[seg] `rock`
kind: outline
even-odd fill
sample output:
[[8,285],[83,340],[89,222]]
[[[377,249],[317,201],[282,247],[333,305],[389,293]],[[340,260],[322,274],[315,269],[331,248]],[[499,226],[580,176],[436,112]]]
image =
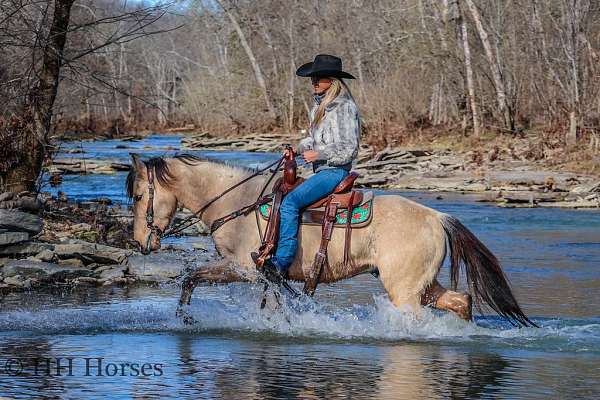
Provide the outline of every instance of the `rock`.
[[96,274],[93,271],[83,268],[67,265],[60,265],[44,262],[35,262],[28,260],[11,260],[4,266],[2,271],[5,277],[5,282],[7,277],[13,277],[19,275],[27,279],[33,279],[45,282],[61,282],[83,276],[92,277]]
[[575,187],[571,190],[571,193],[578,194],[589,193],[600,192],[600,183],[591,183],[589,184],[579,185]]
[[12,200],[8,201],[0,202],[0,209],[17,210],[27,211],[32,212],[37,212],[44,206],[41,200],[35,197],[27,196],[22,197],[17,197]]
[[148,280],[150,276],[158,277],[163,280],[180,276],[184,269],[184,265],[175,255],[162,253],[162,254],[157,253],[144,256],[134,256],[129,258],[129,264],[128,273],[138,278],[144,277]]
[[[169,279],[161,276],[153,275],[143,275],[141,276],[136,276],[135,279],[136,281],[141,282],[152,284],[159,284],[163,283]],[[116,280],[112,282],[113,284]],[[109,283],[111,282],[106,281]]]
[[24,257],[37,254],[46,251],[50,251],[55,247],[51,244],[44,243],[40,242],[29,242],[27,243],[23,243],[2,247],[0,247],[0,255],[5,255],[15,257]]
[[410,159],[394,160],[376,161],[368,162],[364,164],[360,165],[357,165],[357,168],[369,169],[383,167],[381,166],[396,165],[404,165],[414,163],[416,162],[416,158],[412,158]]
[[43,222],[41,218],[35,215],[16,210],[8,210],[0,209],[0,229],[8,229],[12,231],[25,232],[36,234],[41,233],[43,226]]
[[71,226],[71,230],[74,232],[84,231],[88,231],[92,229],[91,225],[90,225],[86,223],[80,223]]
[[2,246],[19,243],[29,240],[29,234],[25,232],[8,232],[0,232],[0,246]]
[[548,193],[526,192],[516,192],[509,194],[505,194],[497,201],[502,201],[508,203],[523,203],[536,204],[542,202],[553,202],[560,201],[564,200],[564,196],[559,193],[554,193],[552,192]]
[[104,271],[108,269],[114,268],[115,267],[120,265],[111,264],[98,266],[99,265],[95,264],[94,263],[95,267],[91,266],[93,265],[91,264],[87,266],[89,267],[87,268],[93,268],[96,274],[100,274]]
[[41,251],[41,252],[34,256],[34,258],[40,261],[46,262],[50,262],[54,260],[55,256],[56,256],[54,252],[48,249],[46,249]]
[[196,242],[192,244],[192,247],[195,249],[201,250],[206,252],[207,251],[209,250],[208,245],[209,244],[198,242]]
[[391,173],[381,173],[379,174],[368,174],[364,176],[359,177],[356,182],[357,186],[364,186],[381,185],[386,183],[390,177]]
[[98,286],[102,283],[99,279],[91,277],[83,276],[82,277],[78,277],[72,280],[71,283],[76,285],[97,286]]
[[75,266],[81,268],[82,268],[85,266],[81,259],[76,258],[72,258],[70,259],[65,259],[60,261],[61,265],[68,265]]
[[103,286],[116,285],[126,285],[135,282],[135,280],[131,278],[115,278],[115,279],[107,281],[102,282]]
[[591,200],[579,199],[575,201],[568,201],[546,202],[548,203],[543,202],[539,203],[541,206],[555,208],[580,209],[595,209],[600,208],[600,203],[597,199]]
[[127,270],[127,266],[113,266],[113,267],[105,270],[100,273],[100,279],[105,281],[109,280],[113,280],[119,278],[123,278]]
[[132,168],[131,167],[130,165],[125,163],[120,163],[114,162],[110,164],[110,168],[111,168],[116,171],[128,171]]
[[86,242],[93,242],[91,243],[98,241],[99,236],[98,232],[92,230],[90,231],[83,231],[77,232],[72,235],[76,238]]
[[105,264],[122,264],[126,261],[128,256],[132,255],[133,251],[109,246],[92,243],[76,240],[70,240],[65,244],[59,244],[55,245],[54,252],[62,259],[77,258],[87,263],[94,262]]
[[4,193],[0,193],[0,202],[9,201],[7,200],[11,200],[17,195],[13,192],[2,192]]
[[8,285],[17,287],[22,288],[26,288],[31,287],[34,281],[34,280],[30,279],[27,279],[20,275],[16,275],[14,276],[6,277],[3,282]]

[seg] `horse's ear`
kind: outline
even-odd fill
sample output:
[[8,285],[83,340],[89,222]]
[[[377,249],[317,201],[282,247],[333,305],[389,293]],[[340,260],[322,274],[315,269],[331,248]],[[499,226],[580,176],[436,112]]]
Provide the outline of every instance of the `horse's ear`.
[[132,166],[134,170],[139,171],[143,169],[144,165],[143,160],[142,162],[138,154],[134,153],[129,153],[132,161]]

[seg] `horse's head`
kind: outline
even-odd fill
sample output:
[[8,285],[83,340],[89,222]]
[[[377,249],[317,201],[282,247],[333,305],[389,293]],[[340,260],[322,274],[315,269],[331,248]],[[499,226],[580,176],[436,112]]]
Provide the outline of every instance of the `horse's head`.
[[133,200],[133,211],[134,219],[133,228],[135,241],[139,243],[142,253],[147,255],[150,251],[160,249],[160,235],[171,222],[177,207],[177,198],[173,192],[171,184],[174,178],[167,162],[162,158],[153,158],[145,162],[136,155],[131,153],[132,167],[127,177],[127,196]]

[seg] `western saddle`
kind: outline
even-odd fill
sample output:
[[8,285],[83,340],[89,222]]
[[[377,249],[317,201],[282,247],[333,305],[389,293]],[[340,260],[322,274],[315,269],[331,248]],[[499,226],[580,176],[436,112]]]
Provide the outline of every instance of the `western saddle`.
[[[350,256],[351,234],[351,217],[353,209],[363,201],[363,192],[353,189],[353,185],[359,174],[352,171],[343,181],[338,184],[332,193],[312,204],[304,209],[311,212],[313,219],[320,221],[322,228],[321,242],[308,275],[305,278],[304,293],[312,296],[317,286],[323,268],[328,261],[327,256],[328,244],[331,238],[338,210],[347,210],[347,215],[345,227],[345,238],[343,263],[348,265],[352,262]],[[272,210],[270,214],[262,243],[256,260],[257,266],[261,268],[265,259],[269,257],[274,253],[278,238],[280,215],[280,208],[283,197],[305,180],[296,176],[297,164],[291,151],[284,164],[284,175],[276,181],[273,187],[273,197]]]

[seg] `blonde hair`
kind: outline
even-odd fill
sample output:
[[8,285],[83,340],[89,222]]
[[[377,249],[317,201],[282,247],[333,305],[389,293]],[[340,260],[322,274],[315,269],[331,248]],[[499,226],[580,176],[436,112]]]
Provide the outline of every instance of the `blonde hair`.
[[343,81],[337,78],[330,78],[332,81],[331,85],[325,93],[325,95],[315,113],[314,118],[311,124],[311,130],[317,127],[321,122],[325,114],[326,107],[336,98],[342,93],[350,93],[349,89]]

